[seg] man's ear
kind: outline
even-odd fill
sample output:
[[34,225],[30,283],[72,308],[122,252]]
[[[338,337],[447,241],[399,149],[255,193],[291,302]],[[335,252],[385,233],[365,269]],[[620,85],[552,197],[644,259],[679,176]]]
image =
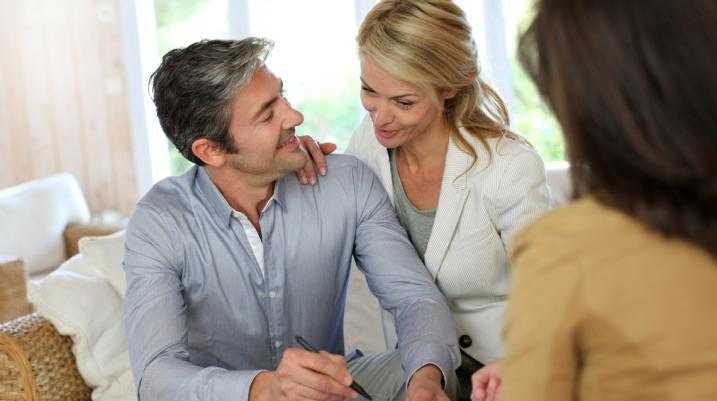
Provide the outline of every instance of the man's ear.
[[201,160],[207,165],[214,167],[221,167],[226,161],[226,151],[214,142],[205,138],[196,139],[192,144],[191,149],[195,156]]

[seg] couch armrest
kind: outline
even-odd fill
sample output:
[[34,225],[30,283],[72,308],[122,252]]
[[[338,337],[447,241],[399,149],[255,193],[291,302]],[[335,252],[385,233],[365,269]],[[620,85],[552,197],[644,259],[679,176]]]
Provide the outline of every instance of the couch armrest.
[[71,224],[66,227],[64,233],[65,247],[67,259],[75,255],[79,252],[79,240],[84,237],[93,236],[106,236],[121,230],[123,227],[119,225],[97,224]]
[[75,358],[71,350],[72,340],[68,337],[60,335],[51,323],[36,314],[30,314],[0,325],[0,395],[14,401],[64,400],[69,401],[91,401],[91,390],[85,383],[77,370]]

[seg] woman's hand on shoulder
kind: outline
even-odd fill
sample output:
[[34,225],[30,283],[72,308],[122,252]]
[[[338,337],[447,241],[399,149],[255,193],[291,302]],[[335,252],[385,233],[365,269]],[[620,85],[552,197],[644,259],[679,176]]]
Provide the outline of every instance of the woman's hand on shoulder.
[[334,152],[337,147],[335,143],[320,143],[309,135],[303,135],[298,137],[302,147],[308,156],[308,161],[304,167],[296,171],[295,173],[300,183],[314,185],[317,181],[317,172],[322,175],[326,175],[327,171],[326,155]]

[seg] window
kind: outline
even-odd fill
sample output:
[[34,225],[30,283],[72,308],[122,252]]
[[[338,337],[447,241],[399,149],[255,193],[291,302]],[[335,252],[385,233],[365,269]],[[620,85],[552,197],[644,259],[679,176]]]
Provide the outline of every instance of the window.
[[516,51],[519,33],[524,30],[531,17],[530,13],[533,0],[514,0],[507,2],[488,0],[454,0],[465,11],[468,18],[473,24],[473,29],[482,68],[482,77],[497,91],[508,107],[512,129],[527,138],[535,147],[546,162],[565,160],[563,140],[559,126],[541,99],[535,87],[520,65]]
[[155,13],[157,25],[157,44],[160,56],[177,47],[183,47],[202,39],[228,38],[227,12],[228,8],[227,0],[155,0]]
[[511,117],[512,126],[517,132],[525,136],[536,148],[545,161],[557,161],[565,159],[564,143],[561,129],[553,116],[540,97],[536,88],[521,66],[517,58],[518,35],[526,29],[531,19],[532,0],[514,0],[510,2],[511,7],[504,9],[506,23],[505,30],[510,58],[510,75],[515,99],[513,113]]
[[[247,35],[266,37],[276,42],[267,64],[284,81],[288,99],[304,114],[305,122],[296,132],[310,134],[320,140],[336,142],[340,150],[344,150],[352,133],[364,114],[359,97],[359,66],[355,38],[360,21],[376,0],[315,0],[302,2],[281,0],[154,0],[160,56],[171,49],[184,46],[204,38],[223,38]],[[510,8],[504,7],[504,2],[478,0],[456,0],[473,23],[485,79],[496,89],[509,106],[513,128],[531,141],[546,161],[564,159],[563,143],[558,126],[540,99],[536,90],[516,60],[515,53],[517,34],[526,22],[531,0],[510,1]],[[180,174],[190,165],[170,144],[171,174]]]
[[[357,30],[356,8],[354,2],[325,0],[308,2],[291,2],[280,0],[245,0],[249,14],[248,27],[243,27],[250,35],[271,38],[276,44],[266,64],[283,79],[288,98],[305,116],[305,123],[298,129],[298,133],[308,133],[320,140],[336,142],[340,149],[344,149],[353,130],[359,124],[362,113],[359,96],[359,70],[354,37]],[[204,38],[223,38],[229,35],[228,2],[237,0],[155,0],[159,51],[161,55],[174,48],[184,46]],[[170,143],[170,161],[172,174],[179,174],[191,166]],[[333,18],[323,18],[326,14]]]
[[281,0],[253,0],[249,2],[251,35],[271,38],[276,44],[267,62],[268,66],[279,76],[283,78],[288,98],[298,110],[304,114],[305,123],[297,129],[297,133],[307,133],[322,141],[329,141],[337,143],[339,150],[344,150],[353,131],[357,127],[364,112],[360,102],[359,63],[355,43],[355,37],[358,27],[354,3],[349,1],[319,0],[308,2],[289,2]]
[[[227,21],[228,9],[228,0],[154,0],[157,29],[157,47],[160,57],[174,48],[185,47],[197,41],[204,39],[219,39],[228,37],[228,25]],[[169,154],[170,172],[173,175],[181,174],[193,164],[183,157],[171,142],[167,141]]]

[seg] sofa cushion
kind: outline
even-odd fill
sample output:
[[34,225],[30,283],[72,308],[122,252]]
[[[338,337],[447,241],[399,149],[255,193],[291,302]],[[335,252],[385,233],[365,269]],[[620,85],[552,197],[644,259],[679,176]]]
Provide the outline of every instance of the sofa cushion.
[[98,271],[88,264],[82,255],[77,255],[65,263],[57,270],[41,280],[28,282],[28,296],[38,314],[52,323],[59,333],[70,336],[73,342],[73,350],[77,363],[78,371],[89,386],[93,388],[92,401],[105,401],[136,400],[135,389],[130,371],[129,358],[122,320],[122,301],[108,282]]
[[86,259],[87,263],[100,271],[120,297],[124,298],[126,287],[125,275],[121,265],[124,258],[125,250],[124,244],[125,240],[124,230],[123,230],[110,235],[98,237],[87,237],[81,238],[79,242],[80,252]]
[[57,267],[66,259],[63,232],[68,223],[88,223],[90,216],[89,210],[76,178],[67,172],[24,183],[0,191],[0,254],[17,256],[23,260],[27,272],[31,275]]

